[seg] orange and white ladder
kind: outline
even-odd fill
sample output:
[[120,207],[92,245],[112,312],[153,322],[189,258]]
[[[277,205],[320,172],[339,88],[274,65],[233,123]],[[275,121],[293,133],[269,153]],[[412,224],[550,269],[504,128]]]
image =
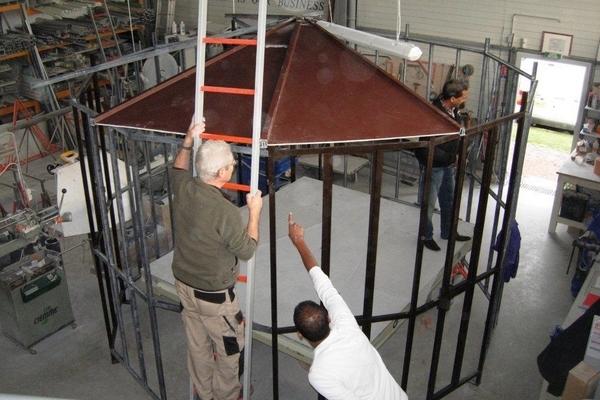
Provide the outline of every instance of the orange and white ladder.
[[[262,124],[262,107],[264,64],[266,30],[267,0],[259,0],[258,8],[257,34],[256,39],[243,39],[210,37],[206,36],[208,0],[200,0],[198,13],[197,36],[196,79],[194,122],[198,123],[203,120],[204,92],[240,96],[254,96],[252,139],[236,136],[224,135],[217,133],[206,132],[202,134],[202,139],[226,140],[225,141],[252,145],[250,174],[251,176],[250,185],[228,183],[224,188],[256,193],[258,189],[260,153],[260,136]],[[212,44],[239,45],[256,45],[255,84],[254,89],[248,88],[224,87],[205,85],[205,59],[207,43]],[[247,262],[246,281],[245,325],[244,373],[243,388],[243,400],[250,399],[252,352],[252,331],[254,308],[254,295],[255,255]],[[197,151],[201,143],[201,138],[194,137],[194,151]]]

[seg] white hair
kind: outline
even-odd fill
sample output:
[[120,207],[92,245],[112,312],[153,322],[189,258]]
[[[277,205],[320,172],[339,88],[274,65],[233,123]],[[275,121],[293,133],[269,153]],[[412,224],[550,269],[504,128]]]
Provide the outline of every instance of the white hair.
[[229,144],[223,141],[218,141],[208,140],[201,145],[196,154],[195,161],[196,168],[198,175],[202,181],[207,181],[215,178],[218,174],[219,170],[226,167],[234,161],[233,155]]

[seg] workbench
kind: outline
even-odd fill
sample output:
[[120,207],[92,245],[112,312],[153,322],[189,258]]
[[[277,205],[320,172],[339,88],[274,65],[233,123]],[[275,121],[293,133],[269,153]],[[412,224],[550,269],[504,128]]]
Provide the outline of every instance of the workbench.
[[560,168],[557,172],[557,183],[548,231],[550,233],[556,232],[557,223],[559,223],[582,230],[586,230],[586,225],[582,222],[576,221],[559,216],[565,183],[570,183],[578,185],[586,188],[600,191],[600,176],[594,174],[592,166],[585,163],[580,164],[568,159]]
[[[300,257],[288,238],[288,213],[293,211],[296,222],[304,226],[306,241],[319,261],[321,252],[321,237],[322,181],[304,177],[279,189],[276,195],[277,206],[276,210],[278,327],[293,326],[293,309],[300,301],[310,299],[318,301],[310,279],[303,266]],[[382,199],[380,220],[373,315],[378,315],[406,311],[410,305],[411,292],[415,263],[420,208]],[[330,278],[355,315],[362,315],[365,276],[370,195],[334,185],[333,192]],[[255,283],[254,338],[270,345],[271,335],[256,327],[271,325],[269,241],[269,204],[265,197],[260,224],[260,239],[256,254]],[[432,291],[440,286],[447,241],[438,240],[441,249],[438,253],[424,249],[420,286],[419,305],[423,304]],[[171,268],[172,256],[172,251],[150,264],[155,292],[178,302]],[[313,350],[304,342],[300,342],[296,334],[279,335],[280,350],[302,361],[310,362]],[[402,323],[392,322],[373,323],[371,339],[376,347],[384,343]],[[454,261],[458,262],[470,251],[472,242],[456,242]],[[474,225],[460,221],[458,231],[463,234],[472,235]],[[243,311],[245,299],[245,284],[238,284],[236,290]],[[433,226],[438,233],[439,215],[434,214]],[[241,209],[243,222],[247,219],[246,209]],[[245,264],[241,264],[241,273],[245,274]]]

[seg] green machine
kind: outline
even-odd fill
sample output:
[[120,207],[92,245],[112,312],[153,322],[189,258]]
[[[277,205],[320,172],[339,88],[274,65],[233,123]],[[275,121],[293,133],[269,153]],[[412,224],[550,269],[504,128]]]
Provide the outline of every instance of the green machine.
[[[35,353],[30,347],[44,338],[66,326],[74,323],[74,319],[59,244],[57,240],[44,234],[41,229],[34,229],[35,219],[30,215],[25,219],[20,219],[12,233],[10,241],[0,244],[0,323],[0,327],[4,334],[32,352]],[[19,242],[25,246],[15,246],[15,241]],[[10,248],[10,253],[1,251]]]

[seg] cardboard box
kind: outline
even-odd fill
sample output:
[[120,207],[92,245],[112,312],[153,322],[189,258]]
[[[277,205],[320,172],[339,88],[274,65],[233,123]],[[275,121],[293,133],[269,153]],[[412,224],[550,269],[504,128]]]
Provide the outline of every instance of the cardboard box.
[[582,361],[570,371],[565,386],[562,396],[562,400],[579,400],[591,398],[597,386],[600,379],[600,372],[583,361]]

